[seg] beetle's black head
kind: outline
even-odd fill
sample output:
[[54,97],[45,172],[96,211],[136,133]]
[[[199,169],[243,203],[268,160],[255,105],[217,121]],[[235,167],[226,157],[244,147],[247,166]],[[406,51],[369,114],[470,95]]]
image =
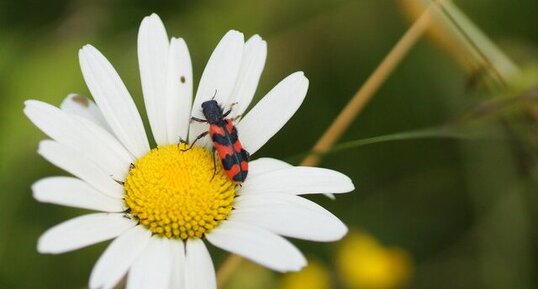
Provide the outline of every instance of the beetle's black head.
[[223,110],[217,102],[217,101],[213,100],[209,100],[204,102],[203,102],[201,106],[202,106],[203,113],[208,123],[213,124],[219,122],[223,120]]

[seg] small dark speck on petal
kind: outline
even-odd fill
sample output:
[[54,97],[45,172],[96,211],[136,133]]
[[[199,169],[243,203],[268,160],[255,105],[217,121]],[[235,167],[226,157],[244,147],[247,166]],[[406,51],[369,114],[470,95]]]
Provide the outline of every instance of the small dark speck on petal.
[[185,76],[181,76],[180,79],[181,83],[185,83],[186,81],[186,80]]
[[90,105],[90,103],[88,99],[87,98],[80,95],[76,95],[72,97],[72,100],[77,103],[85,107],[89,107]]

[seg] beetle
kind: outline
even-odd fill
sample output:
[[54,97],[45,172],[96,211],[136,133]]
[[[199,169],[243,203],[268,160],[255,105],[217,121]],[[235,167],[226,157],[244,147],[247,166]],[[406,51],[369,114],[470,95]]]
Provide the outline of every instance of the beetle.
[[224,169],[229,179],[234,182],[241,183],[245,181],[248,173],[248,163],[250,156],[248,152],[243,148],[239,139],[237,130],[233,123],[232,119],[225,118],[231,113],[232,108],[225,112],[216,100],[212,99],[202,103],[201,106],[205,119],[193,117],[191,119],[195,121],[209,124],[209,130],[202,133],[192,142],[191,147],[200,139],[209,134],[213,143],[214,150],[216,150],[218,155],[221,160]]

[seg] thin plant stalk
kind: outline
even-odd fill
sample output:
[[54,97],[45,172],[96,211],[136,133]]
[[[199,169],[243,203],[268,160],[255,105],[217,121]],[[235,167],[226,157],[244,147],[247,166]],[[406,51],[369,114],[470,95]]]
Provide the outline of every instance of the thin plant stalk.
[[[430,24],[432,11],[435,8],[436,4],[440,4],[444,1],[436,1],[425,9],[421,16],[417,19],[392,49],[378,66],[363,85],[359,89],[314,146],[311,152],[300,164],[304,166],[314,166],[320,163],[321,159],[321,155],[329,151],[340,138],[364,107],[370,101],[377,91],[407,54],[414,44],[418,41]],[[232,275],[242,262],[243,258],[237,255],[231,254],[217,270],[217,286],[220,288]]]
[[312,153],[305,158],[300,165],[309,166],[316,166],[321,160],[321,156],[329,150],[336,143],[381,86],[387,79],[413,46],[424,33],[430,24],[432,11],[435,7],[433,4],[429,6],[407,31],[392,49],[356,93],[313,147]]

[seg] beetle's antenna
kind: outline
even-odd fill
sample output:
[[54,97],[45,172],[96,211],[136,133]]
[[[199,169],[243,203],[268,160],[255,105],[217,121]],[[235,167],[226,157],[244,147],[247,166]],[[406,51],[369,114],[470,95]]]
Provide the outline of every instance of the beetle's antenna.
[[217,94],[217,89],[215,89],[214,96],[213,94],[212,100],[214,100]]

